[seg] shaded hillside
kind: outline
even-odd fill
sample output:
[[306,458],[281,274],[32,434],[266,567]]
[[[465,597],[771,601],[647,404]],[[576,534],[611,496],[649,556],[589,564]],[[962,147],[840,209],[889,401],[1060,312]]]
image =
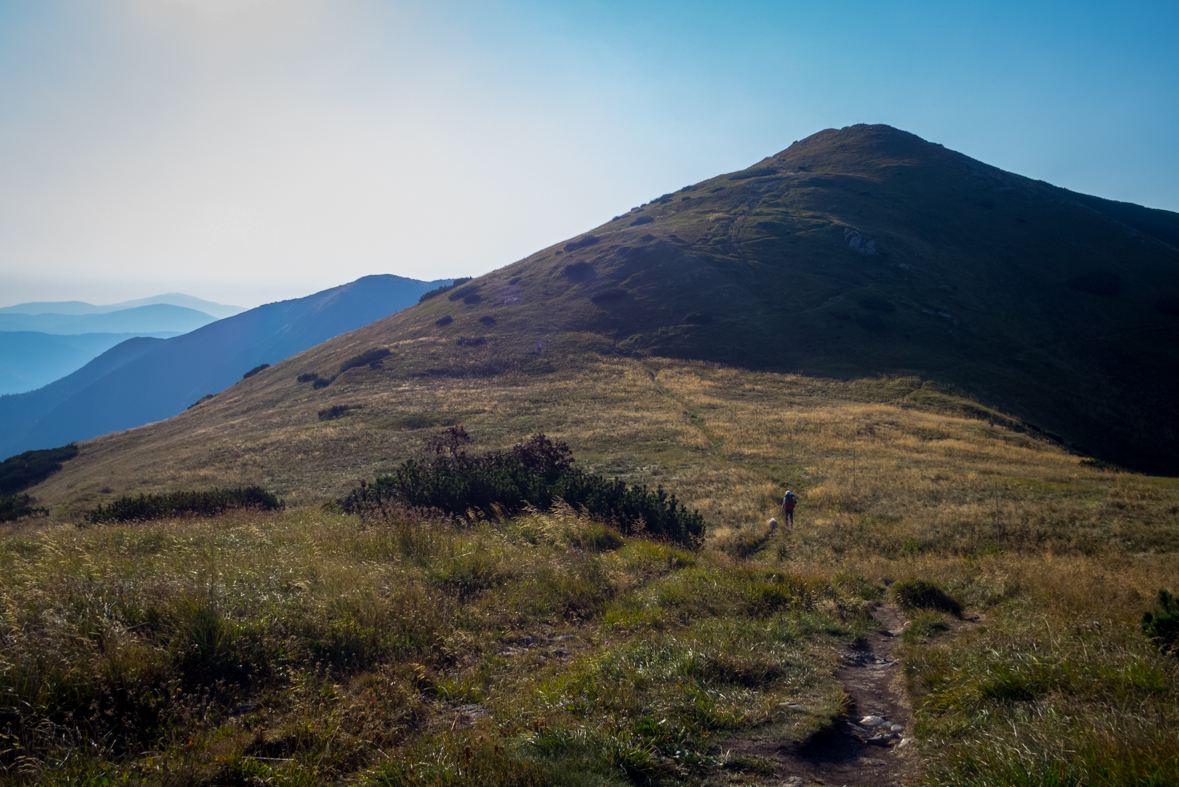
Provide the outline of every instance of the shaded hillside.
[[[134,358],[128,358],[144,344],[79,371],[77,378],[17,397],[0,397],[0,455],[7,456],[34,448],[47,448],[171,417],[206,395],[220,391],[260,364],[272,363],[406,307],[440,282],[424,282],[393,276],[372,276],[304,298],[269,304],[211,324],[188,334],[163,341]],[[96,377],[94,372],[102,369],[106,372]]]
[[[0,395],[25,392],[40,388],[75,372],[106,351],[136,336],[136,334],[99,334],[57,335],[34,332],[0,332]],[[156,338],[168,338],[176,333],[164,332]]]

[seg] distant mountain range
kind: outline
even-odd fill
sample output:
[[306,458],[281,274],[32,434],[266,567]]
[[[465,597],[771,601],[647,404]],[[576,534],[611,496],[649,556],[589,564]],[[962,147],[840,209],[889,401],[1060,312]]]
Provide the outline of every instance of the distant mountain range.
[[[75,335],[54,335],[36,332],[0,332],[0,395],[26,392],[40,388],[76,371],[102,353],[127,340],[144,334],[132,333],[95,333]],[[146,334],[160,339],[175,336],[178,332],[153,332]]]
[[[365,277],[352,283],[303,298],[265,305],[206,325],[194,331],[169,339],[135,339],[115,346],[73,374],[36,391],[0,398],[0,459],[29,449],[57,446],[171,417],[207,394],[220,392],[259,364],[280,362],[284,358],[416,303],[422,294],[450,280],[427,282],[386,275]],[[139,306],[133,311],[157,306]]]
[[60,335],[71,335],[101,333],[127,333],[140,335],[160,332],[185,333],[213,322],[218,319],[208,314],[188,308],[165,304],[139,306],[105,313],[77,314],[42,313],[35,314],[0,313],[0,332],[29,331]]
[[161,295],[106,305],[98,305],[77,301],[51,302],[28,302],[0,308],[0,314],[12,313],[19,314],[49,314],[72,315],[103,314],[144,306],[162,304],[182,307],[205,313],[219,319],[232,316],[246,310],[242,307],[222,304],[179,293],[169,293]]

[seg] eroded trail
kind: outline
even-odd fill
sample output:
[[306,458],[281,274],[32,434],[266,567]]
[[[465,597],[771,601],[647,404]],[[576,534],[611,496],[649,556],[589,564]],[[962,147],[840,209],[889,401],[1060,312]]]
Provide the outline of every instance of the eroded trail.
[[909,783],[918,772],[917,756],[908,739],[911,734],[911,714],[899,665],[892,659],[904,621],[899,609],[889,605],[879,605],[872,612],[882,626],[864,638],[859,647],[843,653],[843,666],[834,674],[842,682],[849,697],[848,717],[834,728],[800,743],[785,744],[771,740],[731,741],[725,745],[733,751],[774,763],[777,772],[760,783],[796,787],[809,787],[813,785],[859,787],[892,787]]

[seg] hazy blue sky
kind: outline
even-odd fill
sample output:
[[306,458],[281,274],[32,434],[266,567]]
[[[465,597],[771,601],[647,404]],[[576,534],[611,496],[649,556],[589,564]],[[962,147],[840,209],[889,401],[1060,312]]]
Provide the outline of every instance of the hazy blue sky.
[[1179,2],[684,2],[511,0],[504,2],[361,0],[0,0],[0,306],[27,300],[119,301],[173,290],[243,306],[303,295],[377,272],[427,279],[484,273],[588,228],[665,192],[757,161],[818,130],[861,122],[888,123],[1003,168],[1083,192],[1179,211]]

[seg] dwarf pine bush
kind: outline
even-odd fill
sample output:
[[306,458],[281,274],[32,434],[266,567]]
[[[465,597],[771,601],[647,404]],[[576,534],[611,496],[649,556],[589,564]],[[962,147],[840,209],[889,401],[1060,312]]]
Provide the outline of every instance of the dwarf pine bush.
[[283,504],[274,494],[256,486],[228,489],[215,489],[192,491],[182,491],[156,495],[123,496],[106,505],[99,505],[86,514],[86,522],[93,524],[144,521],[186,515],[209,517],[218,515],[232,509],[276,510],[283,508]]
[[562,442],[555,443],[540,433],[504,452],[494,451],[478,456],[468,455],[464,448],[472,439],[460,425],[427,440],[428,459],[404,461],[392,474],[379,477],[371,484],[363,483],[337,502],[345,511],[363,513],[377,511],[390,504],[411,508],[434,509],[460,516],[472,511],[488,516],[516,513],[529,506],[547,511],[557,499],[616,525],[625,535],[640,532],[684,544],[698,544],[706,529],[702,515],[681,505],[674,495],[668,495],[661,486],[652,492],[646,486],[627,486],[624,482],[574,469],[571,450]]

